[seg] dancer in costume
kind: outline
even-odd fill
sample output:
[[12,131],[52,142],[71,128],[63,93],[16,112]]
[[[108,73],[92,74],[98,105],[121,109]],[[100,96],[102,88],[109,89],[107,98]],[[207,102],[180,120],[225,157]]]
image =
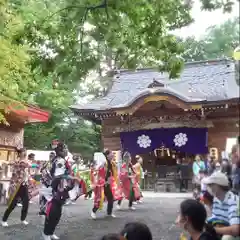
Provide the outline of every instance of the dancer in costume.
[[37,182],[35,178],[37,170],[39,167],[39,165],[35,163],[35,154],[31,153],[28,156],[28,161],[31,167],[30,169],[29,167],[29,176],[28,187],[29,201],[30,205],[32,203],[31,199],[35,197],[39,194],[39,188],[38,190]]
[[117,167],[114,161],[112,161],[114,157],[113,153],[109,150],[108,149],[103,152],[103,153],[105,157],[100,162],[95,164],[95,168],[92,173],[92,183],[94,190],[94,206],[91,213],[91,217],[96,220],[96,213],[98,209],[102,209],[104,198],[106,198],[107,202],[107,215],[112,217],[116,217],[113,213],[113,205],[114,201],[120,199],[120,192],[118,191],[117,184],[118,180]]
[[[141,195],[141,197],[143,197],[141,189],[142,189],[143,182],[144,178],[144,174],[142,166],[143,164],[143,160],[139,155],[135,155],[137,156],[135,157],[137,162],[133,167],[135,171],[136,175],[136,179],[139,186],[140,191]],[[138,203],[142,203],[141,198],[140,200],[139,198]]]
[[86,183],[87,193],[86,192],[84,199],[85,197],[85,200],[89,199],[91,200],[93,199],[92,195],[93,197],[93,191],[91,185],[91,173],[94,166],[93,162],[92,161],[89,165],[89,172],[87,172],[83,174],[81,174],[81,175],[85,182]]
[[49,161],[46,162],[43,166],[40,171],[41,173],[41,181],[40,179],[41,185],[39,193],[39,202],[40,210],[39,215],[45,215],[46,213],[46,208],[47,202],[51,201],[52,197],[52,189],[51,185],[52,181],[52,177],[50,173],[50,171],[52,167],[52,162],[55,157],[55,153],[53,152],[51,152],[49,156]]
[[[125,152],[123,156],[123,162],[120,174],[120,178],[122,186],[122,188],[125,198],[129,200],[129,209],[134,210],[133,203],[134,201],[138,201],[140,198],[140,191],[136,177],[136,175],[135,171],[131,162],[131,157],[130,153],[126,152]],[[122,200],[119,200],[118,203],[117,208],[121,210],[121,206]]]
[[71,170],[69,165],[65,158],[68,152],[66,144],[59,142],[55,149],[56,155],[53,160],[52,165],[50,172],[52,179],[51,188],[52,186],[52,199],[47,203],[46,212],[43,235],[44,240],[59,239],[54,233],[56,228],[60,220],[62,212],[62,207],[65,203],[69,196],[68,192],[73,188],[73,182],[71,176],[70,177]]
[[28,174],[30,166],[29,163],[26,158],[26,150],[27,149],[23,148],[19,150],[18,155],[18,160],[12,164],[13,171],[12,173],[12,177],[10,182],[9,193],[8,206],[3,216],[2,221],[2,225],[3,227],[7,227],[8,225],[7,221],[9,216],[11,213],[15,208],[18,202],[18,199],[20,199],[22,204],[21,218],[22,224],[27,225],[29,224],[26,220],[29,204],[28,183]]
[[[29,164],[28,173],[28,181],[27,186],[28,184],[28,191],[29,201],[30,205],[32,203],[31,199],[39,194],[39,193],[35,179],[32,176],[38,166],[39,165],[35,164],[34,165],[35,155],[36,154],[30,153],[27,158],[28,164]],[[23,205],[21,201],[21,198],[19,197],[17,202],[17,206],[20,207],[24,206]]]
[[68,202],[68,203],[75,204],[75,203],[80,196],[87,194],[87,186],[83,176],[84,176],[85,172],[89,174],[90,174],[90,170],[87,170],[83,164],[83,163],[82,159],[80,162],[80,157],[78,156],[74,156],[73,159],[75,162],[72,166],[72,172],[74,177],[76,177],[76,179],[74,181],[74,187],[69,193],[70,198]]

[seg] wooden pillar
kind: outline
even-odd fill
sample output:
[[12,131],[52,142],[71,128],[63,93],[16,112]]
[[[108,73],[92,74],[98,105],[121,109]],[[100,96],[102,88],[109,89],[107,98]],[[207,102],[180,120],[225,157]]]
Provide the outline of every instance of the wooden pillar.
[[118,135],[106,136],[102,135],[102,139],[103,147],[106,148],[111,149],[109,150],[116,151],[121,150],[121,145],[120,136]]
[[220,154],[221,154],[222,151],[225,151],[226,146],[227,138],[234,138],[238,136],[239,134],[239,128],[234,124],[230,122],[218,122],[220,123],[215,123],[213,128],[209,128],[208,135],[208,147],[211,148],[217,148]]

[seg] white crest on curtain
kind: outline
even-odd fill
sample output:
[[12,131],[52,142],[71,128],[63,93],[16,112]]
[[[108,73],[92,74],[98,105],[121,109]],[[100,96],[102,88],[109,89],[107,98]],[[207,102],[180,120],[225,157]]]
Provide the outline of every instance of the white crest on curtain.
[[183,133],[178,133],[180,134],[176,134],[174,140],[173,140],[175,144],[175,146],[181,147],[182,146],[186,145],[187,141],[188,141],[187,134]]
[[142,135],[138,137],[137,144],[140,146],[138,147],[145,148],[150,147],[151,145],[151,140],[149,136],[142,134]]

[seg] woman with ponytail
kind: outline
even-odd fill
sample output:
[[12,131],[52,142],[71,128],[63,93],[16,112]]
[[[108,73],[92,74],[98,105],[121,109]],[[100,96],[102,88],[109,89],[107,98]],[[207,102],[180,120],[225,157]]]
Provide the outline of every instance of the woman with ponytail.
[[179,214],[176,220],[176,224],[181,228],[183,229],[184,233],[183,232],[179,239],[182,240],[189,239],[185,236],[190,235],[190,240],[217,240],[219,239],[214,228],[210,225],[206,224],[207,213],[205,207],[199,202],[193,199],[188,199],[183,201],[180,205],[180,209]]

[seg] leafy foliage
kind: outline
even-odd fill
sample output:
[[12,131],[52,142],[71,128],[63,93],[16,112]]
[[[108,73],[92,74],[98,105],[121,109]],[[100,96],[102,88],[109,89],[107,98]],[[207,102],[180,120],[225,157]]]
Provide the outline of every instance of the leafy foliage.
[[[68,106],[78,101],[77,97],[79,93],[84,97],[90,93],[99,95],[99,86],[104,90],[110,83],[111,75],[113,70],[121,68],[134,68],[146,66],[157,66],[160,71],[167,71],[173,79],[177,77],[184,65],[181,56],[184,52],[183,45],[168,31],[185,26],[193,21],[190,12],[192,5],[191,1],[173,0],[134,1],[128,0],[123,1],[109,0],[21,0],[0,0],[0,88],[1,94],[18,99],[38,105],[51,111],[52,116],[49,122],[44,124],[27,126],[25,130],[25,143],[28,148],[47,148],[52,139],[59,138],[67,142],[71,151],[85,152],[86,156],[95,151],[99,148],[99,130],[94,124],[90,125],[81,119],[74,121]],[[101,78],[98,87],[94,78],[91,84],[87,81],[92,73]],[[204,8],[210,8],[203,4]]]
[[81,153],[84,159],[90,160],[93,155],[93,153],[100,150],[100,130],[101,132],[100,126],[93,124],[88,123],[80,118],[76,120],[74,118],[70,118],[68,123],[64,123],[54,124],[52,123],[52,119],[50,119],[50,123],[44,124],[33,125],[29,125],[25,130],[25,144],[28,148],[33,149],[46,149],[44,150],[50,149],[51,140],[56,139],[60,139],[66,142],[68,146],[70,151],[76,153]]
[[221,0],[223,1],[215,0],[200,0],[202,4],[202,9],[211,11],[219,9],[222,9],[224,13],[225,12],[231,12],[234,6],[240,0]]
[[[54,81],[62,85],[64,80],[68,77],[68,85],[72,80],[73,86],[77,78],[77,82],[88,73],[89,68],[99,69],[99,73],[121,67],[130,68],[134,68],[138,67],[141,59],[145,59],[149,60],[156,65],[161,65],[161,70],[168,70],[173,77],[179,72],[181,63],[177,57],[182,50],[177,43],[175,37],[168,34],[168,30],[184,26],[190,23],[192,20],[190,13],[191,6],[184,4],[179,0],[175,1],[167,0],[160,2],[156,0],[150,3],[147,1],[141,1],[137,5],[132,1],[116,1],[112,0],[100,2],[95,0],[87,1],[86,0],[53,2],[29,1],[23,0],[18,10],[22,14],[24,14],[27,22],[23,35],[28,39],[32,46],[38,46],[44,44],[46,49],[50,49],[55,58],[36,59],[35,66],[42,65],[43,74],[47,74],[54,70],[57,78]],[[91,29],[83,28],[86,21]],[[103,61],[107,66],[103,67]]]
[[80,119],[81,124],[69,122],[72,117],[68,107],[76,101],[76,93],[85,96],[90,92],[96,95],[99,89],[95,84],[84,84],[88,87],[83,89],[79,83],[84,83],[90,72],[94,72],[101,79],[100,86],[104,88],[109,86],[111,71],[117,68],[134,68],[144,66],[148,63],[158,66],[160,70],[169,71],[172,77],[176,76],[182,68],[182,62],[179,56],[183,49],[178,44],[175,37],[168,34],[168,30],[184,26],[192,21],[190,14],[191,6],[187,6],[179,0],[175,1],[167,0],[160,2],[155,0],[151,4],[147,1],[141,1],[137,4],[132,1],[115,1],[111,0],[102,2],[98,0],[56,1],[24,0],[20,1],[12,0],[14,11],[23,18],[25,26],[23,31],[16,37],[16,41],[27,42],[31,49],[31,67],[38,90],[29,100],[43,108],[52,110],[52,116],[49,122],[45,124],[28,126],[25,130],[25,145],[30,148],[45,148],[53,138],[61,138],[69,142],[71,151],[86,151],[88,147],[90,152],[97,149],[99,145],[99,133],[94,130],[95,126],[88,125]]
[[[0,97],[1,95],[0,101],[2,105],[3,109],[8,102],[9,104],[10,99],[17,99],[26,100],[33,87],[31,79],[30,69],[29,62],[30,58],[27,52],[27,47],[23,44],[19,44],[14,41],[15,36],[18,32],[23,30],[24,26],[20,18],[13,13],[13,12],[8,10],[8,6],[6,0],[0,0]],[[4,121],[6,124],[4,116],[0,112],[0,122]]]
[[190,37],[185,40],[182,40],[182,43],[185,50],[182,56],[186,61],[196,61],[212,59],[225,58],[232,57],[234,49],[238,46],[239,42],[239,33],[240,35],[239,26],[239,18],[234,18],[236,19],[226,21],[226,22],[220,25],[213,26],[208,29],[205,36],[201,39],[197,41],[194,37]]

